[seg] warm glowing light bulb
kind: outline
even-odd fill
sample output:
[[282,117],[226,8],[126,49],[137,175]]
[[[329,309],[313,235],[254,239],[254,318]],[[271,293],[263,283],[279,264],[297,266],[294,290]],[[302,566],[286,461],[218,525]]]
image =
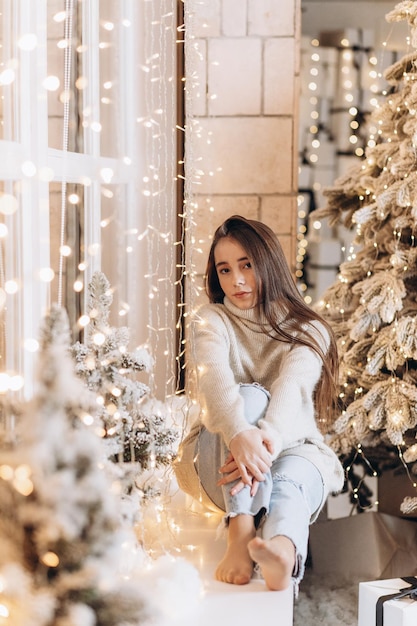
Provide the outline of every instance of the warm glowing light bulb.
[[60,81],[58,77],[54,75],[50,75],[45,78],[42,84],[44,88],[48,91],[52,92],[56,91],[59,87],[60,85]]
[[94,422],[94,418],[90,414],[86,413],[82,416],[82,420],[87,426],[91,426]]
[[14,280],[9,280],[5,282],[4,288],[5,292],[11,295],[12,295],[18,292],[19,286],[18,288],[18,283]]
[[36,339],[32,338],[27,338],[24,342],[24,348],[29,352],[34,353],[38,351],[39,349],[39,343]]
[[71,247],[68,245],[61,245],[59,249],[61,255],[65,257],[67,257],[71,255]]
[[9,68],[10,69],[3,70],[0,74],[0,85],[9,85],[13,83],[15,79],[15,73],[13,69]]
[[48,551],[50,552],[46,552],[41,558],[41,561],[48,567],[57,567],[59,564],[59,558],[54,552]]
[[60,11],[53,16],[53,20],[58,23],[65,21],[66,17],[66,11]]
[[82,90],[86,88],[88,84],[88,82],[87,77],[84,76],[79,76],[75,82],[75,85],[78,90]]
[[46,283],[50,282],[54,279],[55,273],[53,269],[49,267],[45,268],[41,268],[39,271],[39,276],[41,281]]
[[80,199],[80,198],[77,193],[73,193],[68,196],[68,200],[70,204],[75,205],[79,203]]
[[114,175],[114,171],[110,168],[102,168],[100,171],[100,175],[104,182],[106,183],[110,183]]
[[14,375],[16,376],[11,376],[9,379],[9,389],[12,391],[18,391],[23,388],[24,384],[24,380],[22,376],[20,375]]
[[36,173],[37,169],[34,163],[30,161],[26,161],[22,163],[21,169],[23,174],[28,177],[33,177]]
[[15,196],[7,193],[2,193],[0,196],[0,212],[4,215],[12,215],[17,212],[18,208],[18,201]]
[[21,495],[28,496],[33,492],[34,488],[34,486],[30,478],[26,477],[19,478],[15,477],[13,481],[13,485],[15,488]]
[[88,246],[88,252],[90,256],[95,256],[99,254],[100,252],[100,248],[101,248],[99,243],[94,243]]
[[95,345],[99,346],[104,344],[106,338],[104,334],[98,332],[93,335],[93,341]]
[[79,326],[84,327],[85,327],[89,324],[90,320],[90,317],[87,315],[81,315],[78,321]]
[[4,464],[0,466],[0,478],[4,480],[10,481],[13,479],[14,475],[14,471],[12,467],[6,464]]

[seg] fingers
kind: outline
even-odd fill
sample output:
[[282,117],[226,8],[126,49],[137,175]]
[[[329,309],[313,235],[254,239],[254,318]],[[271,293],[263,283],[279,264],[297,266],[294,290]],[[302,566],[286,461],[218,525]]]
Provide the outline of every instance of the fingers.
[[[239,493],[246,485],[241,479],[231,490],[230,492],[233,496]],[[253,479],[252,482],[250,489],[250,493],[251,497],[255,496],[258,490],[259,485],[259,481]]]
[[242,482],[244,481],[239,481],[231,490],[230,492],[232,496],[237,495],[245,486],[246,485]]
[[217,483],[218,487],[223,485],[228,484],[240,478],[240,474],[238,469],[235,469],[235,470],[231,472],[226,474],[219,479]]
[[239,464],[233,460],[229,462],[226,462],[223,466],[219,468],[219,472],[224,475],[217,483],[219,486],[230,483],[239,478],[241,478],[243,484],[246,484],[252,486],[254,480],[261,482],[265,480],[265,475],[269,470],[269,466],[260,464],[264,471],[262,472],[257,465],[253,464],[247,467],[243,464]]
[[233,459],[229,461],[227,459],[226,462],[219,468],[219,472],[223,474],[225,473],[229,473],[237,469],[237,465],[235,461]]
[[[274,453],[274,447],[273,442],[270,438],[266,437],[264,437],[263,440],[263,444],[270,455],[273,455]],[[272,460],[271,463],[272,465]]]
[[[245,468],[246,474],[249,479],[250,475],[250,483],[248,481],[247,484],[251,484],[252,482],[252,477],[259,481],[265,480],[265,475],[269,470],[270,466],[265,463],[259,460],[257,464],[248,464]],[[243,479],[243,474],[242,477]]]
[[[264,474],[269,471],[269,466],[260,461],[258,465],[252,463],[247,466],[242,462],[238,463],[231,457],[226,460],[226,462],[219,468],[219,472],[223,474],[234,475],[237,469],[239,475],[245,484],[251,485],[253,476],[260,481],[264,480]],[[231,483],[231,480],[226,481]]]
[[254,479],[252,482],[252,484],[250,494],[253,498],[255,496],[258,490],[259,485],[259,481],[258,481]]

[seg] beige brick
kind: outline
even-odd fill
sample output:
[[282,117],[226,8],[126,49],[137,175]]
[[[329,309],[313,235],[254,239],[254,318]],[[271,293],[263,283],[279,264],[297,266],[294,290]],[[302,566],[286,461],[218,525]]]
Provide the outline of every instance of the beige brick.
[[224,36],[245,36],[247,33],[247,8],[246,3],[241,0],[223,0],[222,5],[222,28]]
[[293,196],[268,196],[261,199],[261,220],[271,227],[278,236],[285,235],[289,235],[294,236],[296,228],[296,198]]
[[296,13],[297,3],[292,0],[248,0],[248,35],[276,36],[295,36],[296,30]]
[[294,110],[294,104],[295,38],[281,38],[269,39],[265,42],[264,65],[265,69],[264,78],[264,112],[267,114],[291,114]]
[[194,252],[192,256],[192,260],[197,272],[201,274],[204,272],[209,250],[214,232],[219,225],[226,219],[235,213],[251,219],[258,219],[259,207],[259,198],[256,196],[243,196],[237,195],[232,196],[197,197],[193,199],[198,204],[194,212],[195,228],[195,237]]
[[204,227],[207,233],[211,233],[226,219],[232,215],[241,215],[249,219],[258,219],[259,203],[259,198],[256,196],[234,195],[202,197],[198,196],[194,199],[198,205],[194,213],[196,221]]
[[279,236],[279,240],[283,249],[285,256],[291,271],[294,275],[295,269],[295,256],[296,242],[294,237],[287,235],[282,235],[284,236]]
[[195,186],[194,193],[221,194],[239,193],[244,194],[256,194],[290,193],[292,189],[292,120],[288,118],[275,117],[261,118],[240,117],[242,118],[213,118],[201,120],[201,135],[195,138],[193,146],[194,158],[201,158],[199,165],[204,171],[200,184]]
[[261,91],[262,57],[261,39],[248,37],[236,39],[230,38],[210,40],[208,51],[208,67],[209,115],[257,115],[261,113]]
[[218,37],[221,33],[221,0],[200,0],[197,2],[193,2],[192,7],[193,11],[188,12],[187,2],[185,5],[185,25],[192,33],[194,37],[199,37],[203,38],[208,37]]

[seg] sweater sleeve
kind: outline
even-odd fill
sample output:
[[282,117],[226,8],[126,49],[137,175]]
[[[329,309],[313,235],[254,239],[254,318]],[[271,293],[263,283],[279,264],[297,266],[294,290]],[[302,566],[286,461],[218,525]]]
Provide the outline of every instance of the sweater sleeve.
[[230,363],[230,335],[226,325],[226,321],[214,308],[212,304],[201,308],[193,323],[192,346],[194,364],[196,368],[199,401],[202,409],[201,418],[203,423],[209,431],[221,434],[227,446],[233,437],[244,430],[256,428],[248,423],[244,415],[244,403],[239,391],[239,385],[236,381]]
[[[300,438],[300,423],[305,431],[302,433],[304,438],[313,438],[321,440],[322,436],[316,424],[314,401],[314,390],[321,376],[322,364],[321,358],[312,348],[299,344],[294,344],[288,352],[270,388],[271,398],[265,417],[260,423],[260,427],[269,432],[275,432],[275,442],[280,441],[280,449],[275,450],[275,455]],[[312,325],[312,332],[324,353],[327,351],[329,340],[327,332],[321,324],[315,321]]]

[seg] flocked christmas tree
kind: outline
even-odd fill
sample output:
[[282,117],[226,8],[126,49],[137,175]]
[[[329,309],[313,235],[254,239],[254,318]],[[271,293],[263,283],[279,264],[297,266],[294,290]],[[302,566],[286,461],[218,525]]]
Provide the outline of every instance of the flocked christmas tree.
[[[360,161],[326,191],[327,205],[314,214],[319,218],[327,217],[332,225],[341,222],[357,232],[349,256],[341,266],[338,281],[327,289],[319,305],[320,312],[328,319],[336,333],[341,364],[340,379],[340,411],[331,436],[332,445],[344,461],[354,490],[354,495],[360,502],[361,494],[357,483],[361,481],[359,466],[377,472],[400,465],[405,467],[413,484],[417,481],[417,159],[417,52],[413,50],[385,71],[385,76],[391,87],[385,99],[372,114],[369,126],[374,135],[374,144],[367,148],[364,161]],[[407,1],[398,4],[385,18],[389,21],[409,20],[412,46],[417,49],[417,2]],[[417,509],[417,497],[407,497],[401,507],[402,512],[409,513]]]
[[142,372],[149,372],[153,364],[149,352],[143,348],[128,352],[129,331],[126,327],[116,328],[109,325],[110,309],[113,297],[109,282],[103,272],[95,272],[89,285],[88,315],[90,319],[85,343],[77,342],[72,349],[76,364],[76,372],[85,382],[88,388],[96,394],[98,405],[98,416],[101,421],[102,435],[108,458],[116,464],[120,480],[124,485],[125,494],[147,498],[159,495],[158,482],[155,478],[155,470],[162,467],[169,467],[175,454],[175,444],[180,432],[171,422],[168,406],[154,401],[149,396],[149,387],[137,377]]
[[108,476],[102,469],[102,441],[90,427],[94,422],[95,398],[76,377],[69,351],[69,328],[65,310],[55,307],[46,319],[42,333],[35,394],[32,400],[21,405],[14,445],[3,441],[0,452],[0,616],[14,626],[109,626],[146,624],[149,617],[149,604],[136,579],[126,580],[126,556],[123,547],[128,544],[136,558],[143,560],[131,530],[121,524],[118,499],[112,492]]

